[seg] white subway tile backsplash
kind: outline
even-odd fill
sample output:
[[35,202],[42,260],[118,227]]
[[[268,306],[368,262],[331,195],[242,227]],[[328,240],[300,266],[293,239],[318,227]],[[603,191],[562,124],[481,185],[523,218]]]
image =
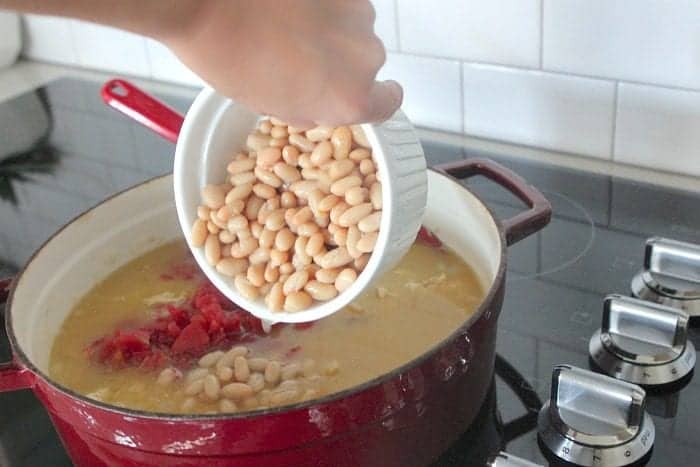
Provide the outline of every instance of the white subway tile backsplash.
[[394,0],[371,0],[376,12],[376,17],[374,31],[382,40],[387,51],[395,51],[398,47],[398,42],[396,24],[396,18]]
[[79,65],[88,68],[95,68],[144,77],[149,77],[151,72],[146,49],[145,38],[132,33],[92,23],[74,20],[71,24],[76,47]]
[[33,59],[57,63],[64,63],[73,64],[77,62],[77,56],[73,40],[70,20],[62,18],[37,15],[24,15],[23,20],[24,27],[23,48],[23,56]]
[[607,159],[611,158],[615,86],[612,82],[533,71],[520,70],[484,65],[465,64],[463,68],[464,102],[464,130],[467,134]]
[[414,124],[419,126],[442,129],[460,133],[462,124],[461,103],[460,62],[456,61],[419,57],[390,53],[387,57],[387,62],[378,75],[378,79],[392,79],[397,81],[404,87],[404,100],[402,108]]
[[697,46],[700,42],[700,1],[689,0],[545,0],[543,19],[543,67],[548,70],[571,72],[580,74],[676,86],[700,88],[700,63],[697,52]]
[[[405,89],[403,109],[412,121],[419,126],[561,151],[700,176],[700,157],[694,155],[700,144],[700,64],[696,51],[700,42],[700,2],[694,0],[467,0],[371,0],[376,12],[375,30],[388,49],[387,62],[378,75],[378,79],[396,79]],[[149,38],[92,23],[38,15],[24,15],[24,56],[31,59],[73,65],[199,87],[205,83],[164,46]],[[83,96],[68,95],[60,109],[78,115],[78,121],[59,119],[56,130],[58,139],[74,125],[85,125],[80,111],[89,110]],[[125,175],[139,168],[130,154],[139,152],[122,144]],[[88,122],[95,130],[94,147],[100,149],[114,139],[101,136],[100,121]]]
[[398,11],[400,48],[404,52],[463,59],[469,61],[474,61],[531,67],[539,67],[540,35],[540,14],[541,0],[441,0],[437,3],[423,0],[397,0]]
[[619,88],[614,161],[692,175],[700,176],[700,96],[700,92],[684,91],[650,86],[621,83]]
[[157,80],[172,82],[194,86],[203,86],[204,82],[194,73],[181,62],[167,47],[152,39],[146,39],[147,52],[151,70],[151,77]]

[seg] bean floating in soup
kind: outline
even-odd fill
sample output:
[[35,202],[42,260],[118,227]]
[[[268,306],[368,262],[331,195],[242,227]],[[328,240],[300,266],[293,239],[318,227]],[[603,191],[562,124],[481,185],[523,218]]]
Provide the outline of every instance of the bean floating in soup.
[[[440,246],[439,240],[424,231],[399,264],[379,280],[376,286],[340,312],[310,324],[276,324],[267,333],[260,321],[225,298],[202,276],[183,241],[176,241],[160,247],[126,264],[93,288],[72,310],[55,340],[50,357],[50,374],[56,381],[84,395],[116,406],[162,413],[230,413],[284,405],[325,396],[376,378],[418,357],[452,333],[474,312],[486,292],[475,272],[454,253]],[[331,270],[328,277],[316,277],[320,281],[335,281]]]

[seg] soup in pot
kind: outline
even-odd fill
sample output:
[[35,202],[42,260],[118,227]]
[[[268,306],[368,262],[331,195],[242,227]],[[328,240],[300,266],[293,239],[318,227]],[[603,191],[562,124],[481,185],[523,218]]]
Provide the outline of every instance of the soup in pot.
[[[260,321],[228,300],[203,277],[182,240],[166,244],[126,264],[94,287],[71,311],[54,342],[50,358],[50,376],[59,383],[89,397],[120,407],[163,413],[208,413],[237,412],[290,404],[338,392],[380,376],[416,358],[448,336],[472,314],[484,298],[485,288],[475,273],[459,256],[440,245],[438,240],[424,231],[400,263],[359,299],[341,311],[316,322],[300,324],[277,324],[266,330]],[[333,277],[317,278],[332,282]]]

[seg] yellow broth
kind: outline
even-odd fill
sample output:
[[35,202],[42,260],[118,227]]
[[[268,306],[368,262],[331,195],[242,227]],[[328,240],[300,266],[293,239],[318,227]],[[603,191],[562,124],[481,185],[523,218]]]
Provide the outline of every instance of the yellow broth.
[[184,376],[168,384],[157,383],[159,371],[130,368],[115,369],[90,359],[85,350],[96,339],[113,333],[115,329],[139,326],[153,318],[153,303],[189,299],[203,279],[199,276],[192,279],[161,280],[174,264],[188,260],[190,254],[183,242],[177,241],[158,248],[130,262],[99,283],[77,304],[63,324],[53,346],[50,359],[50,375],[58,382],[82,394],[118,406],[164,413],[213,413],[221,411],[236,411],[278,405],[323,396],[360,384],[394,369],[419,356],[451,333],[473,313],[483,299],[485,291],[474,271],[453,253],[417,242],[397,266],[381,278],[373,288],[343,310],[302,329],[289,324],[277,327],[270,333],[248,344],[249,357],[262,357],[286,364],[297,362],[306,369],[294,378],[301,392],[291,399],[271,397],[281,390],[279,386],[267,384],[264,390],[232,404],[220,402],[227,397],[208,398],[202,390],[198,395],[184,394],[191,382],[187,372],[198,366],[195,359],[188,368],[180,368]]

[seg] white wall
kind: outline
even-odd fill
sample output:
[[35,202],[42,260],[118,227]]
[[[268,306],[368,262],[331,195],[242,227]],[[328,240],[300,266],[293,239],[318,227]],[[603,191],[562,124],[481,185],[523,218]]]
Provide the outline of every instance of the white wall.
[[[587,156],[700,176],[700,64],[700,0],[433,0],[373,0],[377,13],[376,29],[389,51],[388,61],[379,76],[397,79],[406,89],[404,109],[418,125]],[[167,49],[150,39],[78,21],[34,16],[26,18],[25,56],[34,59],[75,65],[199,86],[202,82],[181,64]]]

